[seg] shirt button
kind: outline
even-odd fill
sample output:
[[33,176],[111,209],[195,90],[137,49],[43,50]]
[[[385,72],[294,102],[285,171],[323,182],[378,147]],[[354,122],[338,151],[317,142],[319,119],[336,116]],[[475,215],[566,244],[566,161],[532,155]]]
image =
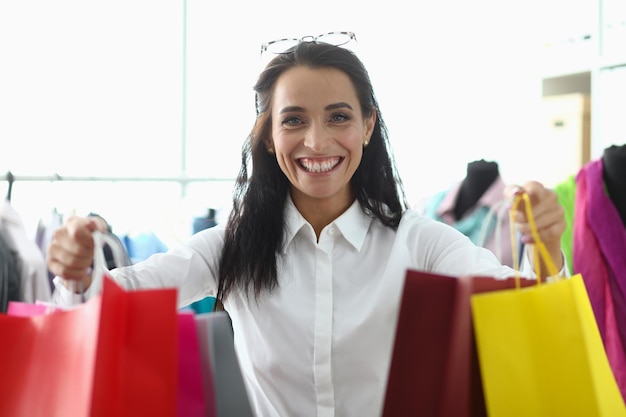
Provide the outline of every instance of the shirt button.
[[335,227],[333,226],[332,225],[328,232],[330,236],[334,236],[336,233]]

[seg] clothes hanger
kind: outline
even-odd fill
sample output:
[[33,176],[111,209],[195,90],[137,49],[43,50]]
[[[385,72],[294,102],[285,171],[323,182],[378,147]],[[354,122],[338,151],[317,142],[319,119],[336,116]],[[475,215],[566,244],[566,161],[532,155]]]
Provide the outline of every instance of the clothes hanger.
[[6,197],[6,200],[10,202],[11,200],[12,189],[15,178],[11,171],[8,171],[6,177],[7,180],[9,184],[8,185],[8,189]]

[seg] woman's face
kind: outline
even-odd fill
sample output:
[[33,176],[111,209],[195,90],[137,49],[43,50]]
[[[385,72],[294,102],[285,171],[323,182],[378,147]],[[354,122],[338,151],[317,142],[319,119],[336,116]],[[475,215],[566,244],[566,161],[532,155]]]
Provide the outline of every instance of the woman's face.
[[279,166],[291,183],[293,201],[299,209],[311,206],[330,209],[345,210],[354,199],[350,189],[350,181],[361,160],[364,144],[369,141],[375,122],[376,114],[364,119],[356,91],[349,77],[341,71],[333,68],[313,68],[298,66],[288,70],[280,76],[275,85],[271,107],[272,121],[272,144],[268,145],[274,149]]

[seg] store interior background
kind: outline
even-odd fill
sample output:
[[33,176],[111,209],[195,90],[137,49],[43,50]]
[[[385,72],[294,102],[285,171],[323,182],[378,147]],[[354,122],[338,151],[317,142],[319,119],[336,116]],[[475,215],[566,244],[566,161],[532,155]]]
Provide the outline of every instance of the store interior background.
[[[278,38],[308,36],[336,30],[355,31],[358,41],[353,47],[369,70],[409,200],[416,208],[431,195],[464,178],[468,162],[480,159],[498,162],[504,182],[521,183],[532,178],[552,187],[577,171],[585,159],[596,159],[610,144],[626,145],[626,123],[620,113],[626,103],[626,7],[621,0],[467,1],[411,2],[393,0],[375,4],[361,1],[298,3],[284,1],[114,0],[103,2],[76,0],[23,0],[0,2],[0,179],[0,194],[8,191],[5,173],[11,172],[17,180],[12,185],[11,204],[20,214],[29,233],[53,210],[66,214],[96,212],[108,219],[117,234],[154,230],[168,246],[190,235],[192,218],[214,207],[224,216],[230,203],[232,182],[240,166],[240,147],[255,119],[252,85],[261,68],[260,43]],[[565,94],[570,98],[550,104]]]

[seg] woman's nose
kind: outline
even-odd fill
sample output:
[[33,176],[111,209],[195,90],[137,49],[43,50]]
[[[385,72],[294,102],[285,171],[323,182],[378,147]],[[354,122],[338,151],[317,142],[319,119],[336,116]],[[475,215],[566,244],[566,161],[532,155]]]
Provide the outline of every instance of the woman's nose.
[[323,151],[331,142],[331,138],[329,133],[326,127],[323,123],[312,123],[305,133],[304,144],[307,147],[317,152]]

